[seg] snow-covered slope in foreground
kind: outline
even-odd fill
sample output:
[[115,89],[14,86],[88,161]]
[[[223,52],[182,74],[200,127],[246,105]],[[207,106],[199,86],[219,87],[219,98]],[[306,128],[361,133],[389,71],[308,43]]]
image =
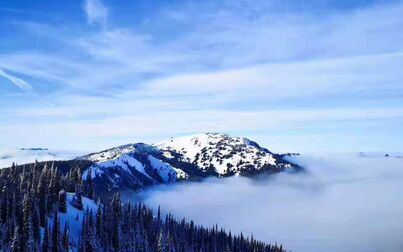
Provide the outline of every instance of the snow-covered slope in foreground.
[[[82,196],[83,210],[79,210],[72,205],[73,193],[67,193],[66,197],[67,209],[66,213],[58,212],[58,216],[60,221],[62,231],[67,222],[68,223],[70,240],[73,244],[78,244],[79,239],[82,227],[82,223],[85,212],[87,209],[91,212],[96,213],[98,207],[96,203],[92,200]],[[53,222],[52,217],[49,217],[48,221],[51,225]]]
[[136,144],[130,144],[87,155],[78,159],[94,162],[83,174],[83,179],[95,179],[100,178],[110,182],[117,187],[132,185],[139,187],[159,183],[167,183],[187,179],[197,179],[209,176],[224,177],[234,175],[242,175],[247,176],[265,172],[277,172],[287,170],[291,170],[297,166],[285,160],[281,155],[275,154],[246,138],[234,137],[225,134],[215,133],[205,133],[196,135],[176,138],[172,138],[168,141],[152,145],[140,143]]
[[10,167],[13,162],[17,164],[22,164],[31,163],[35,162],[35,160],[39,161],[62,160],[67,160],[72,159],[80,155],[76,152],[68,151],[55,151],[44,148],[22,148],[20,149],[4,149],[0,150],[0,168]]

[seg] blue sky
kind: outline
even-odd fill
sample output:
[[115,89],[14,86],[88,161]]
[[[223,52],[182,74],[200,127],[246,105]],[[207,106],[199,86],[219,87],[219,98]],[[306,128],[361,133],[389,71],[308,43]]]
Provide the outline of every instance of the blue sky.
[[156,142],[170,137],[201,132],[223,132],[251,138],[275,151],[401,151],[403,147],[403,10],[403,1],[333,1],[329,0],[307,1],[286,0],[282,1],[116,1],[98,0],[76,1],[40,1],[4,0],[0,5],[0,148],[41,146],[50,148],[94,151],[129,142]]

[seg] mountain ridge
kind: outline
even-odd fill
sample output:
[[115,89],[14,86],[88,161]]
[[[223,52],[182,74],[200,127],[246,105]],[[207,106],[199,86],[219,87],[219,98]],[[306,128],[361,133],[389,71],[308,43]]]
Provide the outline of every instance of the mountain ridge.
[[140,190],[149,186],[185,181],[198,181],[207,177],[252,176],[266,173],[291,172],[301,170],[301,167],[285,159],[286,154],[277,154],[272,152],[249,139],[242,137],[233,137],[227,134],[219,133],[201,133],[186,136],[171,138],[166,141],[152,144],[136,143],[127,144],[61,161],[49,161],[57,164],[58,168],[66,172],[72,169],[78,169],[81,179],[85,181],[90,179],[99,190],[124,189]]
[[77,160],[85,160],[94,163],[83,172],[83,179],[107,180],[113,185],[118,187],[122,185],[131,184],[138,188],[161,183],[170,183],[185,180],[199,180],[208,176],[225,177],[236,175],[251,176],[263,173],[275,173],[285,171],[292,171],[302,168],[284,159],[282,155],[273,153],[251,140],[241,137],[232,137],[228,134],[218,133],[203,133],[194,135],[172,138],[166,141],[150,145],[143,143],[128,144],[78,157]]

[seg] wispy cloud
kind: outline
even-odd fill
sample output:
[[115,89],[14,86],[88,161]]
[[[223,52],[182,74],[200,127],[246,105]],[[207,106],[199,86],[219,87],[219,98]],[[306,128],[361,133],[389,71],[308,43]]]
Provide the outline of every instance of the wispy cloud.
[[0,68],[0,76],[5,78],[7,79],[16,86],[20,89],[33,97],[38,101],[49,106],[54,106],[54,105],[41,97],[35,92],[33,86],[26,81],[22,79],[8,73],[3,69]]
[[[3,122],[10,128],[0,130],[7,131],[16,125],[24,133],[25,125],[32,124],[39,129],[50,129],[41,137],[51,144],[60,125],[66,122],[75,129],[69,139],[91,139],[86,146],[106,146],[118,143],[109,139],[134,139],[145,141],[193,131],[221,130],[245,134],[256,131],[259,138],[266,140],[274,132],[288,129],[290,134],[300,133],[304,139],[315,123],[324,135],[334,133],[335,120],[341,131],[355,130],[365,132],[371,120],[386,119],[388,130],[400,120],[397,111],[401,111],[403,49],[402,38],[403,17],[399,14],[403,9],[403,3],[369,5],[365,8],[331,11],[320,13],[310,10],[296,11],[278,10],[273,2],[257,1],[253,6],[245,2],[220,4],[179,4],[172,6],[156,5],[150,14],[137,13],[139,21],[131,23],[107,22],[109,13],[117,9],[115,5],[108,9],[101,1],[88,0],[83,3],[87,22],[97,27],[89,27],[84,23],[82,27],[46,24],[46,27],[26,25],[25,29],[46,41],[57,41],[57,51],[51,46],[39,49],[28,47],[0,54],[0,67],[35,79],[46,92],[41,94],[48,100],[58,105],[57,109],[31,105],[22,112],[6,105],[0,107]],[[340,122],[353,120],[355,115],[359,123],[347,126]],[[318,116],[311,116],[314,110],[321,110]],[[375,133],[386,132],[380,126]],[[32,137],[19,139],[21,144]],[[108,136],[108,140],[101,140],[102,135]],[[63,141],[61,137],[58,143],[63,148]],[[57,32],[62,27],[66,33]],[[373,116],[368,115],[379,109]]]
[[24,91],[28,93],[33,94],[34,92],[34,90],[32,86],[27,82],[6,72],[2,69],[0,67],[0,76],[1,76],[7,79],[19,88]]
[[105,27],[107,22],[108,16],[108,10],[104,5],[101,0],[85,0],[84,7],[88,22],[91,24],[96,24],[102,26],[100,27]]

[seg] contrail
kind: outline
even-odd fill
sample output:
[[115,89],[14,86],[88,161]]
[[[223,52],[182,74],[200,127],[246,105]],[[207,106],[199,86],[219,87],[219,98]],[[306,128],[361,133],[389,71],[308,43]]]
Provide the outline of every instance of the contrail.
[[34,91],[33,87],[27,82],[21,79],[11,75],[7,73],[2,69],[0,67],[0,76],[1,76],[7,79],[17,86],[18,87],[24,91],[28,93],[33,93]]
[[25,92],[30,94],[40,101],[50,106],[54,106],[54,105],[44,100],[35,93],[34,90],[33,86],[24,80],[9,74],[8,73],[3,70],[5,69],[0,68],[0,76],[1,76],[7,79],[17,86],[19,88]]

